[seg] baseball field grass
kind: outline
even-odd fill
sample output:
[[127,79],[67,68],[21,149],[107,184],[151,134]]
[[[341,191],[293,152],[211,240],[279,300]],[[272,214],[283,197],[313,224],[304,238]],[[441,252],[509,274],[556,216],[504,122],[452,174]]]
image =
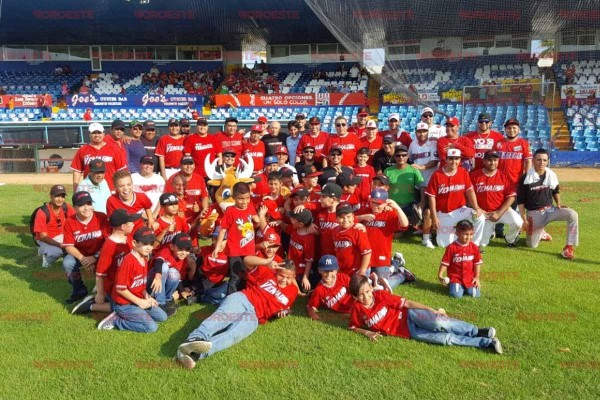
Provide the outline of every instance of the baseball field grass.
[[[43,270],[27,225],[32,210],[46,200],[47,194],[28,185],[7,185],[0,187],[0,327],[2,348],[0,360],[0,399],[150,399],[251,399],[255,398],[342,399],[481,399],[600,399],[599,371],[600,367],[600,254],[597,240],[600,229],[600,183],[566,183],[562,185],[563,203],[579,211],[581,239],[574,262],[562,259],[559,254],[565,242],[565,223],[553,223],[547,229],[554,239],[533,251],[522,246],[508,250],[502,240],[494,239],[484,256],[481,299],[451,299],[435,279],[443,250],[422,248],[417,237],[410,236],[394,243],[394,250],[404,252],[408,267],[417,275],[419,281],[396,288],[396,293],[433,307],[444,307],[450,315],[484,326],[495,326],[504,348],[503,356],[474,348],[444,347],[386,336],[375,343],[347,329],[347,317],[323,312],[323,322],[313,322],[305,316],[306,299],[299,299],[289,317],[262,326],[250,337],[236,346],[201,361],[193,371],[182,369],[173,360],[177,346],[215,307],[209,305],[184,306],[154,334],[95,330],[102,315],[73,316],[64,301],[71,292],[59,262]],[[94,286],[88,273],[88,288]]]

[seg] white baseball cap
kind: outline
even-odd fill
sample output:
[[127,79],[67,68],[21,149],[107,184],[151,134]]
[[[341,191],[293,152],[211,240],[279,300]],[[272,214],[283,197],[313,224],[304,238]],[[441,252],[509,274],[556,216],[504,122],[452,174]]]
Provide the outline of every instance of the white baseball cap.
[[400,121],[401,119],[398,113],[393,113],[389,115],[388,120],[388,121],[392,119],[397,119],[395,120]]
[[418,122],[416,126],[416,131],[423,130],[429,130],[429,128],[428,124],[423,122]]
[[422,115],[428,112],[434,114],[433,109],[429,107],[427,107],[422,110],[420,115]]
[[91,123],[88,129],[90,133],[92,132],[99,131],[104,132],[104,128],[102,124],[98,123]]
[[377,128],[377,123],[373,120],[368,120],[366,124],[366,128]]
[[452,148],[454,149],[449,149],[447,152],[447,158],[452,157],[461,157],[461,151],[458,149]]

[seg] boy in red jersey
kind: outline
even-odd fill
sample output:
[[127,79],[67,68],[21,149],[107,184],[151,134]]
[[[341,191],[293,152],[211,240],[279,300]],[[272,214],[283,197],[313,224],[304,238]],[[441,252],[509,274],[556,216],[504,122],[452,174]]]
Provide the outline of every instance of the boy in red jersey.
[[[469,296],[477,298],[481,296],[480,287],[480,269],[483,262],[478,247],[472,241],[474,229],[472,223],[466,220],[462,220],[456,226],[457,240],[448,246],[442,259],[438,272],[438,280],[445,286],[449,286],[449,293],[451,297],[458,298],[462,297],[465,292]],[[447,269],[448,281],[443,276]]]
[[242,291],[229,295],[212,315],[203,321],[200,326],[189,335],[186,341],[179,346],[177,352],[177,359],[183,366],[189,369],[194,368],[197,361],[218,352],[226,349],[238,343],[253,333],[262,324],[275,317],[284,317],[288,315],[293,304],[297,297],[297,287],[293,284],[295,275],[295,267],[292,261],[286,260],[275,272],[269,268],[260,265],[256,272],[257,277],[256,284],[248,287]]
[[335,248],[333,242],[333,233],[338,226],[336,211],[338,205],[342,194],[342,189],[336,183],[327,183],[319,193],[320,195],[320,203],[321,209],[318,213],[315,222],[318,228],[318,232],[320,236],[319,242],[320,248],[320,255],[335,255]]
[[[109,218],[115,210],[121,208],[130,213],[146,214],[146,225],[152,228],[154,221],[151,207],[152,205],[150,200],[145,193],[137,192],[133,191],[133,182],[129,171],[118,171],[113,177],[116,193],[108,198],[106,210]],[[137,219],[135,223],[134,231],[140,228],[144,223],[144,219]]]
[[441,309],[436,310],[424,305],[387,292],[383,290],[374,292],[369,280],[365,277],[360,275],[356,275],[350,279],[349,289],[350,293],[356,300],[351,309],[350,315],[349,328],[355,332],[367,336],[371,341],[376,341],[383,335],[395,336],[405,338],[409,338],[434,344],[463,346],[493,349],[497,354],[502,354],[502,347],[500,342],[496,337],[496,331],[493,327],[485,328],[479,328],[466,322],[447,317],[445,310]]
[[312,293],[306,307],[307,315],[313,320],[320,320],[318,313],[318,308],[323,308],[340,313],[349,314],[352,305],[354,301],[348,290],[350,278],[346,275],[338,272],[339,268],[337,258],[332,255],[323,255],[318,262],[318,269],[321,279]]
[[337,259],[340,267],[340,271],[350,276],[356,273],[361,275],[365,275],[370,264],[372,250],[369,239],[365,230],[358,228],[355,222],[354,213],[352,207],[349,203],[340,203],[336,209],[336,217],[339,225],[333,232],[333,242]]
[[290,219],[290,225],[284,225],[284,232],[290,237],[289,242],[289,247],[287,253],[289,259],[292,260],[297,267],[296,272],[296,279],[298,286],[302,291],[307,292],[311,290],[318,281],[318,276],[312,268],[315,252],[315,245],[316,239],[313,231],[309,229],[313,220],[311,212],[307,209],[303,209],[297,212],[288,210],[287,215]]
[[164,193],[160,196],[159,203],[161,206],[161,214],[156,220],[157,227],[154,231],[157,238],[157,242],[155,249],[157,252],[163,248],[169,246],[175,236],[183,232],[188,232],[189,227],[186,221],[178,215],[179,209],[179,200],[175,193]]
[[361,182],[358,188],[357,188],[360,193],[369,193],[371,189],[370,185],[372,180],[376,176],[375,171],[373,167],[367,163],[369,159],[368,149],[364,147],[358,150],[356,158],[356,164],[353,166],[354,174],[361,179]]
[[164,322],[167,318],[167,314],[159,307],[155,299],[150,296],[146,289],[147,284],[148,264],[147,258],[151,254],[156,237],[151,228],[143,227],[134,232],[133,243],[133,250],[125,256],[117,271],[111,296],[114,303],[114,311],[98,324],[98,330],[107,330],[115,328],[121,330],[129,330],[137,332],[152,333],[158,329],[157,322]]
[[266,154],[265,143],[261,140],[262,134],[262,127],[259,125],[255,125],[251,127],[250,136],[247,140],[244,141],[242,153],[247,159],[252,158],[254,167],[254,174],[258,174],[263,172],[264,166],[264,161]]
[[71,304],[87,296],[88,291],[81,277],[80,268],[91,269],[95,266],[103,242],[109,231],[106,215],[93,210],[93,200],[88,192],[83,191],[73,194],[72,201],[76,214],[65,221],[63,247],[67,253],[63,260],[63,268],[72,287],[72,292],[66,303]]
[[181,134],[179,122],[177,119],[173,118],[168,121],[169,135],[162,136],[158,141],[155,152],[155,156],[158,158],[160,175],[166,180],[179,171],[181,160],[184,154],[184,148],[185,136]]
[[[221,227],[217,226],[212,234],[212,244],[200,247],[199,252],[196,254],[199,259],[200,265],[200,278],[202,286],[196,300],[206,303],[218,305],[222,302],[226,295],[227,291],[227,282],[223,281],[227,277],[229,268],[227,255],[224,251],[226,246],[226,235],[217,249],[216,247],[217,239]],[[217,257],[213,257],[215,250],[217,251]],[[187,303],[193,303],[193,301]]]

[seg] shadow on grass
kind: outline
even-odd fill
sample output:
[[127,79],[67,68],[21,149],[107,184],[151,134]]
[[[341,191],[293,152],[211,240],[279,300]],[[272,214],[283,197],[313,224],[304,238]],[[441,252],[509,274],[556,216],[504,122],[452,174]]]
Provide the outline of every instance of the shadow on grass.
[[[167,357],[174,357],[178,346],[185,341],[190,333],[197,328],[198,328],[204,319],[208,318],[217,308],[216,306],[207,304],[202,304],[200,309],[188,315],[188,319],[182,327],[170,336],[168,340],[161,345],[159,353]],[[179,306],[183,308],[187,306]]]

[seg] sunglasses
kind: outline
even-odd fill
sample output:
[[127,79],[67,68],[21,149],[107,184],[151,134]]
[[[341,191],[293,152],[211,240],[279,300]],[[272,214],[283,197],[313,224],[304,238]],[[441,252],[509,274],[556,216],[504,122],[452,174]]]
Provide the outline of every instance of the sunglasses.
[[408,157],[408,154],[406,153],[397,153],[393,156],[398,157]]
[[423,114],[422,117],[433,117],[433,114]]
[[303,153],[315,153],[315,151],[313,150],[307,150],[303,151]]
[[339,127],[344,127],[348,124],[344,123],[338,123],[334,126]]
[[320,125],[320,123],[310,123],[311,126],[316,126]]
[[490,121],[488,120],[481,120],[477,122],[481,124],[487,123],[490,123]]
[[224,158],[235,158],[235,155],[225,154],[227,155],[223,155]]
[[360,113],[356,115],[358,116],[357,117],[361,118],[368,117],[369,114],[367,113]]
[[340,153],[332,153],[331,152],[330,157],[340,157],[343,155]]

